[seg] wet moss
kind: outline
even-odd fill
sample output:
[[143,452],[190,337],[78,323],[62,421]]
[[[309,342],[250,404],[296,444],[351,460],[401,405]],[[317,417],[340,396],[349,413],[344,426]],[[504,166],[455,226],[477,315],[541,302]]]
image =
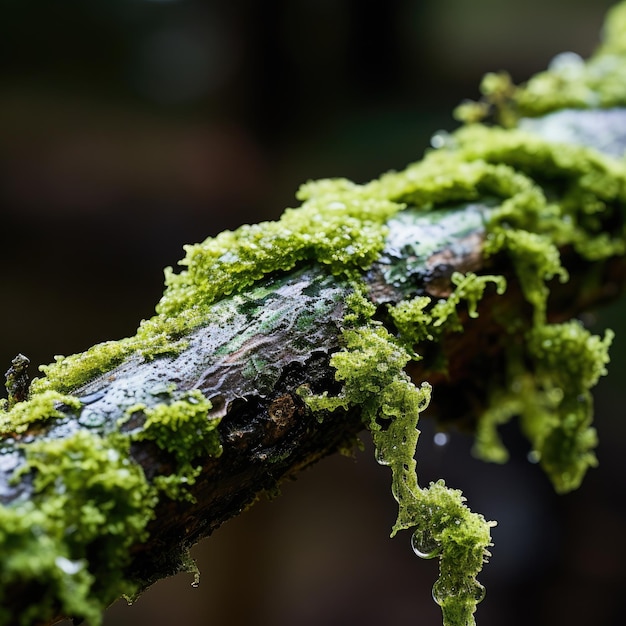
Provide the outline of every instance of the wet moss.
[[9,507],[0,507],[0,548],[3,555],[1,571],[0,607],[14,604],[2,594],[25,593],[24,606],[19,615],[0,611],[0,623],[27,625],[49,619],[60,613],[87,620],[91,625],[100,623],[102,610],[120,595],[133,592],[136,584],[121,575],[130,559],[130,547],[146,538],[146,527],[153,515],[153,508],[157,500],[155,490],[147,482],[141,469],[129,460],[128,439],[121,436],[98,437],[83,430],[67,438],[35,442],[26,447],[26,462],[16,475],[32,474],[34,493],[28,502],[19,502]]

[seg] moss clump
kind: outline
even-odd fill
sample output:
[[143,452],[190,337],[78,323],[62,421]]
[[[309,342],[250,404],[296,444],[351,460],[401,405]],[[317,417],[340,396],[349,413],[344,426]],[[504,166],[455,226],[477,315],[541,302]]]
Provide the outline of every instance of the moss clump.
[[[336,368],[336,379],[343,382],[342,393],[337,397],[319,396],[307,397],[306,401],[312,409],[332,411],[339,407],[360,406],[365,423],[372,433],[378,461],[392,470],[392,492],[399,506],[398,517],[392,535],[402,529],[415,528],[414,535],[420,544],[428,543],[440,557],[440,577],[434,588],[435,599],[442,607],[445,626],[472,624],[476,604],[483,598],[484,590],[476,578],[489,554],[491,524],[465,506],[460,492],[447,488],[442,481],[425,488],[420,488],[417,480],[415,454],[419,433],[417,426],[420,412],[429,404],[431,389],[427,382],[416,388],[403,369],[412,356],[404,346],[379,323],[367,318],[373,312],[371,305],[355,296],[351,302],[353,310],[349,320],[356,326],[347,328],[343,333],[344,349],[331,357],[331,365]],[[468,297],[472,310],[486,283],[471,275],[466,280],[459,275],[454,278],[459,286],[465,284],[464,294],[450,299],[450,304],[441,303],[439,309],[425,321],[424,300],[416,300],[417,323],[406,335],[404,343],[411,344],[418,338],[431,336],[437,332],[436,328],[454,315],[456,306],[463,296]],[[409,312],[406,307],[400,307],[395,316],[401,326],[409,326]]]
[[166,272],[167,289],[157,308],[163,315],[174,315],[192,306],[207,305],[229,294],[251,285],[265,275],[273,272],[290,270],[300,261],[312,259],[328,267],[335,274],[347,274],[369,267],[383,249],[386,221],[402,207],[381,195],[372,194],[367,186],[358,185],[343,179],[320,181],[303,185],[297,197],[304,201],[300,209],[287,209],[279,221],[240,227],[235,232],[227,231],[200,244],[186,246],[186,256],[180,263],[186,270],[176,275],[170,268]]
[[51,390],[47,390],[38,394],[34,394],[29,400],[17,403],[8,411],[0,411],[0,434],[6,435],[11,434],[21,434],[34,425],[43,423],[64,416],[57,408],[61,404],[77,409],[81,406],[80,402],[76,397]]
[[[137,432],[100,436],[87,430],[80,430],[61,439],[42,439],[24,446],[25,460],[15,473],[14,480],[19,482],[27,474],[32,475],[33,492],[28,502],[19,502],[9,507],[0,506],[0,551],[3,555],[0,571],[0,607],[13,604],[14,593],[42,593],[37,601],[25,596],[25,610],[17,617],[0,608],[0,624],[28,625],[60,614],[84,619],[95,626],[100,623],[103,610],[120,595],[133,596],[139,589],[139,582],[127,579],[123,573],[130,560],[130,548],[146,540],[148,524],[160,497],[189,498],[187,487],[194,482],[202,467],[192,467],[192,461],[200,457],[220,455],[221,447],[216,429],[219,419],[207,419],[211,403],[198,391],[192,391],[151,408],[141,407],[147,418]],[[78,411],[81,405],[79,399],[49,390],[36,395],[29,401],[16,404],[10,412],[2,415],[6,432],[19,434],[34,423],[63,416],[58,407],[60,402]],[[174,457],[176,463],[172,473],[157,475],[149,483],[140,466],[130,458],[130,442],[134,440],[151,440]]]
[[593,449],[597,444],[596,430],[591,426],[593,410],[593,401],[590,391],[596,384],[599,377],[606,374],[606,365],[609,360],[608,352],[613,336],[612,331],[607,330],[603,339],[592,335],[576,320],[567,323],[544,325],[532,330],[528,337],[528,353],[533,358],[535,388],[544,400],[543,420],[539,418],[539,413],[524,412],[522,427],[533,446],[533,453],[551,479],[557,491],[562,493],[578,488],[588,468],[598,464]]
[[498,122],[505,126],[514,126],[521,116],[534,117],[565,109],[592,109],[622,106],[626,103],[626,2],[620,2],[609,11],[605,22],[602,42],[593,55],[586,61],[574,52],[561,53],[554,58],[546,71],[534,75],[526,84],[516,88],[506,72],[490,73],[485,76],[480,87],[483,98],[479,102],[465,101],[455,111],[455,117],[466,123],[477,123],[494,113]]
[[[133,593],[135,583],[120,576],[130,559],[129,548],[145,539],[147,522],[152,518],[156,497],[155,491],[147,482],[141,469],[128,459],[128,440],[121,436],[98,437],[80,430],[69,438],[36,442],[26,447],[26,463],[15,477],[32,472],[34,493],[29,501],[10,507],[0,507],[0,550],[2,554],[0,597],[9,605],[7,594],[24,593],[24,609],[19,616],[4,614],[0,607],[0,624],[17,623],[24,626],[62,614],[86,619],[90,624],[99,624],[104,607],[124,593]],[[30,594],[38,594],[35,603]]]
[[146,416],[143,425],[130,435],[132,440],[139,441],[147,440],[152,441],[161,449],[172,455],[176,462],[176,470],[170,474],[157,476],[152,480],[155,487],[174,499],[181,498],[192,499],[186,489],[194,483],[202,468],[194,466],[194,462],[207,457],[219,457],[223,451],[217,427],[222,419],[218,418],[209,419],[208,413],[212,407],[211,402],[198,390],[193,390],[183,394],[177,399],[171,402],[165,402],[149,409],[144,405],[136,405],[127,410],[124,420],[131,418],[136,413],[141,412]]
[[438,340],[443,333],[462,331],[462,326],[458,313],[458,306],[464,301],[470,318],[476,318],[478,314],[477,307],[484,294],[485,290],[489,284],[495,285],[498,295],[502,295],[506,289],[506,281],[504,277],[491,275],[479,276],[471,272],[464,274],[456,271],[451,277],[451,282],[456,288],[447,299],[441,299],[433,304],[432,298],[425,296],[420,296],[410,300],[406,300],[388,308],[401,340],[410,348],[425,341],[433,342]]
[[591,335],[577,320],[561,324],[542,324],[527,332],[524,348],[510,348],[505,384],[492,388],[489,409],[481,416],[476,433],[474,452],[479,458],[501,463],[508,459],[508,454],[497,433],[497,427],[519,416],[522,429],[531,444],[530,460],[540,463],[558,492],[563,493],[578,488],[588,468],[598,465],[594,451],[597,444],[596,430],[592,427],[593,401],[590,391],[600,376],[605,374],[609,348],[614,333],[606,331],[604,339]]
[[164,403],[151,408],[140,405],[129,409],[129,414],[139,411],[145,413],[146,419],[142,427],[134,436],[135,440],[152,440],[162,449],[172,454],[180,466],[187,466],[198,457],[209,456],[219,456],[222,451],[219,435],[216,429],[221,419],[208,419],[208,413],[212,407],[211,403],[198,389],[183,393],[182,397],[168,404]]

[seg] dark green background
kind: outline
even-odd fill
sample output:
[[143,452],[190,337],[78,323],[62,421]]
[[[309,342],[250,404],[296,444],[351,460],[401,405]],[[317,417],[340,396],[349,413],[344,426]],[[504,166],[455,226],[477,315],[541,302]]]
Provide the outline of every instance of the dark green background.
[[[434,130],[455,127],[449,111],[464,97],[476,97],[479,79],[485,71],[507,69],[519,81],[544,68],[555,53],[572,50],[586,56],[594,49],[608,0],[509,1],[501,0],[289,0],[196,2],[192,0],[0,0],[0,367],[7,368],[16,352],[24,352],[36,364],[88,348],[93,343],[132,334],[141,318],[149,317],[162,290],[162,268],[182,257],[181,246],[245,222],[276,218],[286,206],[293,206],[296,187],[309,178],[344,175],[360,182],[419,158]],[[198,590],[185,575],[157,584],[130,609],[121,601],[107,613],[105,624],[191,624],[299,626],[440,624],[439,610],[429,597],[437,563],[416,560],[405,536],[387,539],[395,514],[387,469],[376,466],[369,448],[356,459],[330,458],[283,488],[283,496],[272,503],[262,502],[194,549],[203,573]],[[626,329],[623,304],[594,316],[597,330],[611,324],[618,332],[610,375],[597,389],[600,468],[592,471],[578,493],[556,498],[539,469],[526,461],[526,448],[513,427],[504,430],[515,456],[507,466],[488,466],[470,458],[470,441],[457,434],[444,449],[432,445],[432,427],[425,422],[418,450],[418,470],[422,483],[442,477],[465,492],[472,508],[501,523],[494,531],[494,558],[481,577],[489,591],[477,614],[480,625],[622,625],[626,604],[622,588],[625,577],[626,429],[623,424]]]

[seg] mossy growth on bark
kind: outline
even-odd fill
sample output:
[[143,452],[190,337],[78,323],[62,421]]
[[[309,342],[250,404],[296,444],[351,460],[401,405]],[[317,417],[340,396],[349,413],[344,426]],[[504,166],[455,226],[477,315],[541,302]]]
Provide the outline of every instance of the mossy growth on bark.
[[[45,376],[33,382],[26,400],[12,386],[0,416],[0,455],[13,455],[17,439],[25,459],[15,466],[14,481],[30,477],[33,493],[0,508],[0,623],[15,623],[15,616],[2,614],[3,592],[18,582],[39,593],[37,602],[25,596],[19,625],[53,619],[58,612],[99,624],[101,611],[120,594],[133,595],[138,583],[126,575],[131,547],[144,540],[158,500],[190,498],[186,488],[197,478],[199,459],[219,456],[222,449],[218,427],[221,418],[210,415],[213,403],[200,392],[165,386],[154,405],[136,404],[127,407],[115,431],[98,433],[85,429],[68,430],[67,436],[28,441],[41,425],[65,419],[58,407],[78,413],[89,401],[75,391],[132,356],[145,361],[184,349],[190,331],[216,316],[216,302],[255,286],[265,277],[292,270],[304,262],[314,263],[353,286],[342,324],[341,347],[330,359],[340,391],[335,394],[315,394],[302,385],[300,395],[321,420],[333,420],[336,409],[359,409],[365,426],[372,432],[378,461],[392,470],[392,492],[400,510],[392,534],[411,528],[413,549],[420,557],[440,559],[440,575],[432,590],[447,626],[469,626],[485,590],[476,578],[489,555],[491,522],[466,507],[462,494],[439,481],[420,487],[415,464],[419,416],[429,403],[432,391],[429,381],[412,381],[405,369],[445,335],[462,331],[461,312],[476,317],[485,294],[505,299],[511,278],[496,274],[456,273],[451,277],[451,293],[444,299],[422,294],[387,304],[384,313],[369,300],[364,276],[384,250],[389,223],[408,208],[429,215],[461,203],[488,199],[491,204],[482,255],[507,257],[531,312],[502,310],[501,328],[510,337],[505,372],[494,373],[489,390],[489,405],[477,421],[475,453],[487,460],[502,462],[508,455],[497,435],[498,426],[518,415],[533,452],[560,493],[578,487],[587,469],[595,464],[591,389],[605,371],[612,334],[594,337],[579,322],[549,322],[546,309],[552,283],[570,280],[559,251],[570,247],[581,260],[597,262],[625,253],[624,233],[606,229],[626,206],[626,167],[623,161],[582,145],[556,144],[528,130],[471,124],[437,141],[439,149],[428,152],[421,161],[361,186],[341,178],[307,183],[297,194],[303,205],[286,211],[278,221],[244,227],[187,247],[181,273],[166,269],[166,289],[153,318],[143,322],[134,337],[103,344],[41,368]],[[557,67],[515,92],[504,79],[486,78],[484,90],[509,124],[516,124],[518,112],[537,114],[576,104],[581,83],[599,97],[584,106],[626,105],[626,94],[616,89],[616,76],[626,75],[623,46],[626,9],[624,2],[612,12],[605,44],[585,66],[576,88],[562,90],[563,71]],[[131,445],[147,440],[173,458],[167,470],[148,478],[129,453]],[[543,98],[531,112],[525,99],[540,92]]]

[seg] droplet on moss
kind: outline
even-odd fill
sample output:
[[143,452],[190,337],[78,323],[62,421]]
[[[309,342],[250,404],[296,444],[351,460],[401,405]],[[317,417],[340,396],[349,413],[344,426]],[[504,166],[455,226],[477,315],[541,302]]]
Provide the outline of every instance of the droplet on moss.
[[442,547],[440,543],[435,540],[431,533],[427,531],[416,530],[411,537],[411,545],[414,552],[418,557],[425,559],[431,559],[436,557],[441,553]]

